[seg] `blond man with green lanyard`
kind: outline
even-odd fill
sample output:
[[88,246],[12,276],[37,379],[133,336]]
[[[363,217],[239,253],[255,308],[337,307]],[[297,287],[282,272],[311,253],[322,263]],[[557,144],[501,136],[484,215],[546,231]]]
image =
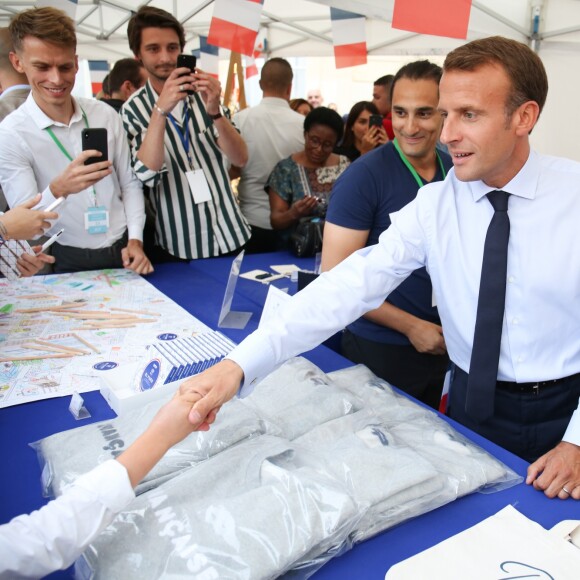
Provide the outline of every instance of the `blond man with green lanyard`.
[[[0,182],[10,206],[17,205],[38,194],[43,194],[38,209],[46,208],[60,198],[66,198],[59,208],[60,218],[46,234],[50,235],[61,229],[65,229],[52,250],[56,259],[55,272],[63,272],[118,267],[128,268],[140,274],[152,272],[151,264],[143,251],[142,236],[145,218],[142,188],[131,171],[129,150],[118,114],[106,105],[89,99],[74,99],[71,94],[78,69],[74,23],[64,12],[49,7],[23,11],[14,17],[9,26],[15,51],[9,55],[15,68],[26,74],[32,88],[28,100],[0,124]],[[108,160],[85,166],[87,158],[101,155],[96,150],[82,152],[81,131],[89,127],[106,128],[108,138]]]

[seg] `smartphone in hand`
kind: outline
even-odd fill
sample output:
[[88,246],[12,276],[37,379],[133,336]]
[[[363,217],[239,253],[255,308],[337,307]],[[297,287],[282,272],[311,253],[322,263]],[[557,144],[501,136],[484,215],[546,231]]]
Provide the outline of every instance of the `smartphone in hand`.
[[[189,68],[192,74],[195,72],[196,64],[196,56],[187,54],[180,54],[177,58],[177,68],[180,68],[184,67]],[[187,94],[193,94],[196,92],[192,90],[186,90]]]
[[379,128],[383,126],[383,119],[382,115],[378,114],[371,114],[369,118],[369,128],[370,128],[374,126],[380,127]]
[[108,160],[107,132],[106,128],[84,128],[82,131],[82,151],[93,150],[97,150],[102,153],[102,157],[91,157],[85,160],[85,165],[88,165]]

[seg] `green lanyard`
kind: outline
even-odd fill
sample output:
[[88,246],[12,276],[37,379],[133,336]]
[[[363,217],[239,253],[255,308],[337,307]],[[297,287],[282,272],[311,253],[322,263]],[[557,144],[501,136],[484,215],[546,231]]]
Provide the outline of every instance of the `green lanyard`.
[[[425,184],[423,179],[419,175],[416,170],[411,164],[404,154],[399,145],[395,137],[393,144],[399,155],[401,159],[415,179],[419,187],[423,187]],[[437,150],[435,150],[436,155],[444,180],[446,176],[446,172],[441,159]]]
[[[69,161],[73,161],[72,157],[62,143],[54,133],[50,127],[46,127],[45,129],[52,139]],[[82,115],[86,128],[89,128],[88,118],[82,106],[81,109]],[[94,199],[94,205],[97,206],[97,200],[96,191],[94,186],[91,187]]]

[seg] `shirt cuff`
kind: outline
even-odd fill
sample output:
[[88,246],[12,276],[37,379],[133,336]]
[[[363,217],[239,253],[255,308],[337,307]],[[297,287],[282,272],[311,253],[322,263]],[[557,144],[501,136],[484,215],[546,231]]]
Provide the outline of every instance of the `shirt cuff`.
[[108,509],[115,514],[121,511],[135,498],[135,494],[130,482],[127,471],[124,466],[115,460],[108,460],[87,473],[77,478],[73,485],[87,491],[101,502]]
[[240,366],[244,373],[244,379],[240,387],[238,394],[239,398],[244,398],[251,394],[257,384],[271,372],[275,369],[272,363],[274,356],[271,346],[259,330],[246,337],[244,341],[228,354],[226,358],[231,360]]
[[148,186],[153,187],[161,175],[168,172],[167,167],[165,161],[158,171],[153,170],[149,168],[143,163],[137,159],[134,169],[135,174],[140,182]]
[[41,203],[40,201],[39,207],[46,207],[55,202],[57,198],[55,197],[50,189],[50,185],[46,187],[46,188],[42,193]]
[[128,224],[127,228],[128,232],[128,240],[137,240],[143,243],[143,228],[136,224]]
[[580,403],[579,406],[573,414],[571,418],[566,431],[564,435],[562,440],[580,446]]

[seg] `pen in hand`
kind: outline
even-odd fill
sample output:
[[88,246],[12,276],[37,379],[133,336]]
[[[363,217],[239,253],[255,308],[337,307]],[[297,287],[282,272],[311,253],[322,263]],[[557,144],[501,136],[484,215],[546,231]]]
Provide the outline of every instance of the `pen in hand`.
[[37,254],[45,252],[58,238],[63,232],[65,228],[63,228],[49,238],[41,247]]

